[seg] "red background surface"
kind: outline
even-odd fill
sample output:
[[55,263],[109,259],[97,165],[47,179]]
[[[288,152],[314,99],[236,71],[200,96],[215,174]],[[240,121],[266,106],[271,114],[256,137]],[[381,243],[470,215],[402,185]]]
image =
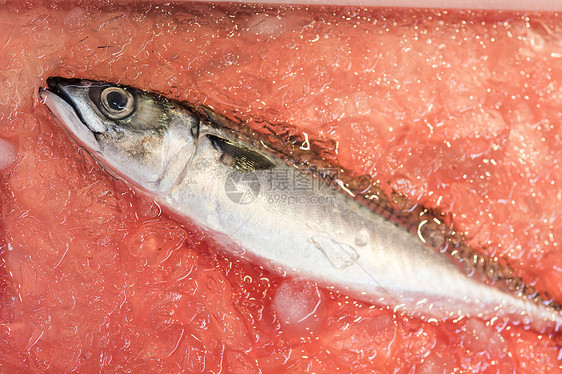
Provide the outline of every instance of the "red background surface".
[[[449,211],[475,247],[507,260],[523,278],[562,301],[561,194],[562,21],[558,15],[537,15],[344,8],[272,8],[200,5],[94,6],[81,2],[41,6],[10,3],[0,6],[0,136],[17,145],[17,162],[1,174],[0,364],[3,369],[97,372],[149,372],[298,373],[445,372],[554,372],[560,369],[560,341],[558,336],[541,335],[517,326],[464,319],[454,322],[427,322],[361,303],[310,284],[274,276],[258,267],[227,258],[197,227],[182,227],[161,213],[155,203],[139,197],[124,184],[111,178],[60,130],[36,94],[48,76],[58,75],[115,81],[161,92],[169,97],[212,106],[218,112],[252,122],[288,123],[314,138],[337,140],[338,161],[357,174],[368,174],[429,206]],[[281,321],[275,292],[285,284],[298,295],[318,295],[321,304],[315,315],[300,325],[288,326]]]

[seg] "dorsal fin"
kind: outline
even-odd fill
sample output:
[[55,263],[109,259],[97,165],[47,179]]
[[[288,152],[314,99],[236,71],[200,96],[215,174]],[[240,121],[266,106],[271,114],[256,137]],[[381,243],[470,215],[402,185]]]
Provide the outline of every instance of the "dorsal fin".
[[248,148],[237,144],[231,141],[215,135],[207,134],[212,143],[222,154],[220,161],[234,169],[247,172],[258,170],[264,170],[273,168],[274,165],[267,156]]

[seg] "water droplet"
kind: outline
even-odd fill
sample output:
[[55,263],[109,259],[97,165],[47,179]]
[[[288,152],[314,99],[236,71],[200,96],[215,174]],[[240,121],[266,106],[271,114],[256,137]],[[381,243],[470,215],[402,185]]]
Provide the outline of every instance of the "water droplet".
[[417,232],[418,236],[421,241],[429,246],[438,250],[441,252],[445,252],[448,248],[449,243],[447,239],[448,237],[448,233],[445,226],[441,222],[436,219],[425,219],[419,223]]
[[352,179],[349,183],[349,189],[351,190],[355,193],[360,195],[364,195],[372,187],[373,183],[371,176],[367,175],[362,175],[360,176]]
[[365,246],[368,244],[369,240],[369,235],[366,229],[362,228],[357,234],[355,238],[355,244],[358,246]]
[[392,194],[392,201],[396,207],[397,210],[401,212],[406,213],[414,211],[418,206],[418,204],[413,202],[406,196],[402,194],[395,191],[393,191]]
[[410,212],[414,210],[418,205],[415,201],[421,197],[422,193],[414,183],[408,178],[399,176],[395,178],[389,183],[392,188],[392,193],[391,197],[392,201],[395,205],[398,210],[404,212]]

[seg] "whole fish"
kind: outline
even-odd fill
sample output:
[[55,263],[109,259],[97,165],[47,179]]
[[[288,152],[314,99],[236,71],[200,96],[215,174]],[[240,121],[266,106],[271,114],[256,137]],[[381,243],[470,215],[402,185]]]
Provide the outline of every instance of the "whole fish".
[[484,318],[505,317],[517,323],[531,324],[538,329],[558,330],[562,316],[556,303],[547,304],[539,297],[529,298],[525,292],[509,292],[468,276],[448,257],[430,248],[415,235],[364,206],[346,194],[345,187],[335,188],[299,171],[271,153],[243,141],[213,121],[213,116],[203,116],[188,105],[136,88],[104,82],[54,77],[47,79],[48,89],[40,89],[40,96],[65,130],[109,172],[153,198],[179,220],[194,223],[206,229],[223,247],[274,270],[313,280],[368,302],[383,305],[426,318],[444,319],[471,316]]

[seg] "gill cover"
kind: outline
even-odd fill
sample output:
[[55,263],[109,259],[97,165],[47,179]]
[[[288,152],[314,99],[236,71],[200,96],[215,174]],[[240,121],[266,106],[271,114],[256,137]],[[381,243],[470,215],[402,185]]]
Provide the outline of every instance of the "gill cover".
[[53,114],[77,142],[88,150],[109,171],[147,191],[157,193],[168,191],[181,179],[187,165],[196,152],[196,141],[193,128],[199,126],[199,120],[186,108],[161,96],[122,85],[96,81],[52,77],[47,80],[48,88],[40,90],[40,95]]

